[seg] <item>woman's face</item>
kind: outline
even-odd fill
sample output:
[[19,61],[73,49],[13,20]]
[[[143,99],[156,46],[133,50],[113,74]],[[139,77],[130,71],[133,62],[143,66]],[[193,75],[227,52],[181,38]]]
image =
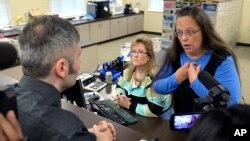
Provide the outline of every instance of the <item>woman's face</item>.
[[131,59],[133,66],[138,67],[142,67],[146,66],[150,58],[149,57],[145,48],[145,47],[143,43],[137,43],[132,47],[131,54]]
[[189,16],[185,16],[183,17],[179,17],[176,22],[176,32],[178,36],[178,38],[182,46],[182,47],[187,54],[191,56],[200,56],[202,53],[202,42],[203,38],[202,35],[201,30],[193,18]]

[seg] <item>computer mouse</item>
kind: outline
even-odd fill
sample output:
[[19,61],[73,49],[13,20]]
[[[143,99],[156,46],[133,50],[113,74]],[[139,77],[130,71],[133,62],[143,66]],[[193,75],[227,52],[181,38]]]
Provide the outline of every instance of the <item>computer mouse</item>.
[[99,93],[98,95],[97,92],[93,92],[93,97],[91,99],[95,101],[100,99]]

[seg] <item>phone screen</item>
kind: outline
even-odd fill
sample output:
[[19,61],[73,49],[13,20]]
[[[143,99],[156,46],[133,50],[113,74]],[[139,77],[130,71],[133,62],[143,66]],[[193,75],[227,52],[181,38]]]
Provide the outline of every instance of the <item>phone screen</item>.
[[172,130],[188,130],[194,125],[195,121],[199,118],[200,114],[196,113],[197,114],[187,114],[177,115],[173,115],[170,120],[170,126]]

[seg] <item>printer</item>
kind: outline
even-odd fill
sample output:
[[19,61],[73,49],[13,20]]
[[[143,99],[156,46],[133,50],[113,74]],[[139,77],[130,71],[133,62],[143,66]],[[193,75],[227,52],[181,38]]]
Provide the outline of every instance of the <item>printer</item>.
[[110,10],[109,1],[88,1],[87,6],[87,14],[90,14],[93,18],[97,19],[98,18],[106,18],[110,16],[111,16]]

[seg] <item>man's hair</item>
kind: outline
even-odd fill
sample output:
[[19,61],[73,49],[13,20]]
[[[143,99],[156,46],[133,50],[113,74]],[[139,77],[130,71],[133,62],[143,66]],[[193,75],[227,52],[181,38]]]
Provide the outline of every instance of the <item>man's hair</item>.
[[[76,49],[72,48],[79,42],[80,38],[78,32],[72,24],[65,20],[58,17],[52,16],[40,16],[35,18],[26,25],[23,30],[19,37],[20,51],[20,60],[22,65],[23,73],[26,75],[30,76],[43,78],[49,75],[50,72],[55,61],[61,58],[65,58],[69,63],[71,69],[72,69],[73,59],[71,53]],[[68,70],[71,71],[73,70]]]
[[[135,40],[132,42],[131,47],[131,51],[132,49],[137,43],[142,43],[145,47],[145,51],[146,49],[147,54],[149,57],[149,61],[147,66],[146,71],[149,76],[153,78],[155,76],[157,69],[157,65],[154,51],[153,47],[153,43],[151,39],[148,37],[144,35],[141,35],[137,36]],[[130,80],[135,70],[135,68],[132,63],[130,63],[128,69],[129,70],[127,74],[128,75],[124,77],[128,80]]]

